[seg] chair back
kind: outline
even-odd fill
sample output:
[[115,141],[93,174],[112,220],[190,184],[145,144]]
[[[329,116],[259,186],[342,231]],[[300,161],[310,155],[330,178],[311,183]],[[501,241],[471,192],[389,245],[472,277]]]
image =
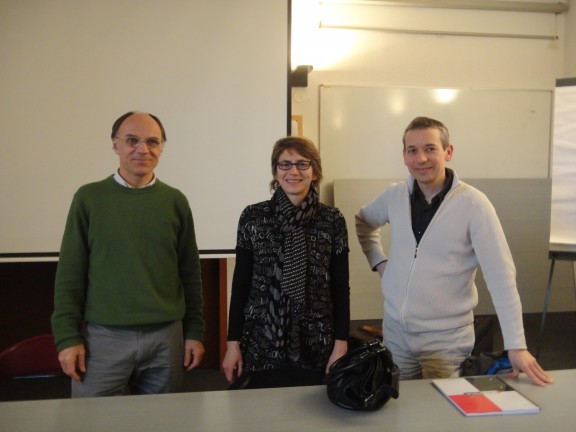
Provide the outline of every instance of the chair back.
[[0,380],[8,379],[16,377],[20,377],[44,375],[59,375],[63,374],[58,359],[58,354],[52,334],[46,334],[28,338],[13,345],[0,352]]

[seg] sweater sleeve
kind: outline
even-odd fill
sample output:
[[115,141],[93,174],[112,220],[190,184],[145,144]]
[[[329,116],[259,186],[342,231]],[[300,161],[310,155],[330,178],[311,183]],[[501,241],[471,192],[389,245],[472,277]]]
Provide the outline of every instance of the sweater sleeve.
[[332,256],[330,267],[330,288],[333,306],[334,332],[335,339],[340,340],[347,340],[349,335],[350,321],[350,301],[349,278],[349,255],[347,250],[345,252]]
[[516,284],[516,272],[514,262],[502,228],[495,211],[493,207],[486,197],[482,196],[477,202],[477,206],[471,229],[472,243],[499,320],[503,335],[505,349],[519,349],[526,348],[526,344],[523,324],[521,303]]
[[228,336],[228,341],[239,341],[241,338],[245,320],[244,313],[244,309],[248,301],[251,285],[253,262],[253,255],[252,251],[245,249],[237,248],[236,253],[236,260],[232,284],[232,290],[229,311]]
[[387,205],[388,199],[385,191],[368,204],[362,207],[355,216],[355,221],[356,233],[363,252],[368,260],[370,267],[374,270],[377,265],[387,259],[380,240],[381,227],[388,223],[388,218]]
[[186,213],[179,237],[179,244],[178,248],[179,260],[179,272],[184,291],[186,307],[185,315],[183,320],[185,337],[187,339],[204,341],[205,323],[203,317],[203,296],[201,274],[201,267],[198,248],[196,241],[194,225],[192,214],[186,201]]
[[54,295],[54,311],[51,319],[52,329],[58,351],[76,345],[84,343],[81,331],[84,307],[86,298],[89,251],[87,237],[88,221],[77,193],[72,202],[68,215],[60,250],[59,259],[55,280]]

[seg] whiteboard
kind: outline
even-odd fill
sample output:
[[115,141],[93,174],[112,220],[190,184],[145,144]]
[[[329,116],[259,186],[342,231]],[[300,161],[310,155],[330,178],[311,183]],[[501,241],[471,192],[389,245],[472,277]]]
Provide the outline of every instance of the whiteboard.
[[443,89],[439,88],[335,86],[323,85],[320,89],[320,147],[324,176],[321,192],[322,201],[333,205],[333,180],[342,179],[405,178],[407,173],[402,156],[402,136],[405,128],[415,116],[433,117],[443,122],[449,128],[451,141],[454,146],[454,157],[448,166],[456,170],[461,178],[549,178],[552,101],[552,91],[542,90]]
[[576,78],[558,80],[555,93],[554,108],[554,120],[552,170],[551,225],[550,229],[550,250],[556,252],[567,252],[576,253],[576,127]]
[[168,141],[156,172],[159,179],[179,189],[187,196],[192,208],[199,247],[203,254],[234,250],[238,218],[245,205],[269,198],[270,154],[275,141],[289,132],[288,77],[289,69],[288,40],[289,0],[197,0],[193,1],[125,0],[80,1],[74,0],[0,0],[0,129],[2,133],[2,155],[0,159],[0,258],[53,255],[58,252],[68,209],[74,192],[83,184],[100,180],[112,174],[118,168],[118,161],[111,148],[110,131],[115,118],[131,110],[151,112],[161,119],[166,129]]

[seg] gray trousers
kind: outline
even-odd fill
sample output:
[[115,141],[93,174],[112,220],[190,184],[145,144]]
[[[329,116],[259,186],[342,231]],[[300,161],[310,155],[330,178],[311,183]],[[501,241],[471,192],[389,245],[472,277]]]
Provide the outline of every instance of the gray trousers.
[[156,326],[144,326],[140,329],[130,330],[107,327],[91,324],[87,325],[85,337],[86,357],[86,372],[81,383],[72,381],[72,398],[132,394],[151,394],[176,392],[180,390],[183,376],[183,333],[181,320],[164,325]]

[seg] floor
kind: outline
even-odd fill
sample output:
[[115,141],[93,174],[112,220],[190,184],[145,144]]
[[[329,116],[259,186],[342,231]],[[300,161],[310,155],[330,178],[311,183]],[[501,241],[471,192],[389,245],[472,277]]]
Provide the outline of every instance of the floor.
[[[543,339],[540,348],[539,362],[545,370],[570,369],[576,369],[576,312],[557,312],[548,314],[546,320]],[[64,398],[69,396],[69,384],[66,377],[61,377],[56,379],[28,380],[23,379],[0,383],[0,401],[28,400],[35,399]],[[186,373],[184,391],[209,391],[226,390],[228,385],[223,374],[218,370],[199,369]],[[524,323],[528,346],[532,354],[536,353],[540,332],[541,314],[524,314]],[[501,350],[503,346],[497,320],[496,321],[494,335],[494,350]],[[361,322],[352,322],[354,326]]]

